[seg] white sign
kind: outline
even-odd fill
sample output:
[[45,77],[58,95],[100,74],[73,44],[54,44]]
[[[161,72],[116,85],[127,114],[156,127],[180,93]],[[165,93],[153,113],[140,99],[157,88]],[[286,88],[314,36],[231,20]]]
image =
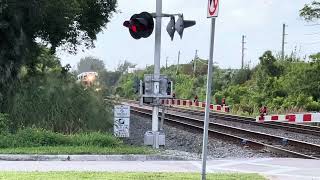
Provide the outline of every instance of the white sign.
[[118,105],[114,107],[114,135],[117,137],[129,137],[130,118],[130,106],[122,105]]
[[208,18],[214,18],[218,17],[219,5],[219,0],[208,0]]
[[129,118],[130,116],[130,106],[122,105],[117,105],[116,107],[115,105],[114,112],[114,117],[117,118],[125,118],[125,117]]
[[114,135],[118,137],[129,137],[129,131],[130,123],[130,119],[128,118],[115,118],[114,121]]

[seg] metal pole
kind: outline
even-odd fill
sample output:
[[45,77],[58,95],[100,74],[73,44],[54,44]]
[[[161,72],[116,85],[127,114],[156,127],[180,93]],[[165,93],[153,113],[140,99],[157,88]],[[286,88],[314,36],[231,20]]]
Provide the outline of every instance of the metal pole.
[[196,62],[198,58],[198,51],[197,49],[195,53],[194,64],[194,70],[193,68],[194,72],[194,77],[196,74]]
[[178,74],[179,70],[180,56],[181,53],[179,49],[178,56],[178,61],[177,65],[176,74]]
[[142,88],[143,84],[143,82],[144,81],[140,80],[140,86],[138,87],[140,87],[139,91],[140,97],[140,101],[139,105],[142,106],[143,104],[143,86]]
[[163,106],[162,107],[161,118],[160,127],[160,131],[163,131],[163,128],[165,116],[165,107],[166,109],[165,105]]
[[281,57],[283,61],[285,57],[285,51],[284,53],[285,49],[285,42],[286,28],[286,24],[283,24],[283,28],[282,41],[282,46]]
[[207,88],[206,95],[206,101],[205,112],[204,125],[203,140],[202,159],[202,180],[206,180],[206,167],[207,153],[208,137],[208,133],[209,121],[210,121],[209,117],[210,113],[211,95],[211,91],[213,68],[213,54],[214,50],[215,30],[215,23],[216,19],[212,17],[211,22],[211,33],[210,48],[210,52],[208,66]]
[[155,148],[159,148],[158,139],[156,139],[160,136],[157,136],[158,131],[159,127],[158,114],[159,116],[159,98],[156,96],[159,96],[160,85],[159,81],[160,77],[160,71],[161,41],[161,33],[162,5],[162,0],[157,0],[156,3],[156,18],[155,37],[155,44],[154,63],[154,94],[156,98],[155,97],[156,100],[153,106],[152,123],[152,130],[154,133],[155,137],[153,147]]
[[166,57],[166,71],[168,67],[168,57]]
[[242,39],[242,59],[241,63],[242,61],[241,68],[242,69],[244,69],[244,54],[245,46],[244,48],[245,42],[245,37],[243,34]]

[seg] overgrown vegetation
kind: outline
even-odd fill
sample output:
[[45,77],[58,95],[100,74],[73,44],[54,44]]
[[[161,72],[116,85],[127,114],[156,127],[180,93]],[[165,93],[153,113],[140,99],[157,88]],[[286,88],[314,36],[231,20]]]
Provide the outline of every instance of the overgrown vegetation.
[[[281,60],[275,57],[271,51],[267,51],[259,58],[260,62],[256,67],[252,68],[247,67],[241,70],[221,69],[217,66],[214,67],[213,87],[212,96],[212,103],[221,103],[221,98],[226,98],[226,102],[231,108],[234,113],[246,115],[258,115],[259,109],[262,105],[266,105],[272,113],[283,113],[287,111],[293,112],[306,111],[320,111],[320,53],[310,56],[311,62],[304,61],[294,56],[288,56],[285,60]],[[178,75],[176,72],[176,66],[169,67],[168,69],[162,69],[163,73],[169,75],[174,82],[175,88],[174,88],[177,98],[189,99],[193,99],[196,94],[202,102],[205,98],[206,74],[206,61],[198,59],[198,68],[194,74],[189,72],[193,72],[192,63],[181,65]],[[126,98],[136,98],[134,91],[133,85],[137,78],[142,78],[141,74],[148,73],[148,68],[143,72],[140,71],[132,74],[126,74],[122,76],[119,85],[115,91]],[[199,64],[200,60],[202,64]]]
[[123,142],[109,134],[101,133],[97,132],[87,133],[81,133],[66,135],[42,129],[38,129],[26,128],[27,129],[19,130],[15,134],[7,133],[0,135],[0,148],[6,148],[29,147],[53,146],[87,146],[108,147],[119,146]]
[[48,49],[43,48],[41,55],[38,57],[39,61],[33,69],[23,65],[19,74],[19,79],[18,83],[14,84],[15,93],[10,99],[6,113],[0,117],[0,128],[8,130],[11,132],[27,127],[43,128],[57,132],[72,133],[84,131],[103,130],[105,131],[111,128],[112,122],[111,108],[104,102],[104,96],[103,92],[97,92],[92,88],[86,88],[79,83],[76,83],[76,76],[68,71],[70,67],[61,67],[59,60],[55,56],[50,54]]
[[[266,51],[259,59],[259,64],[252,68],[248,66],[243,69],[222,69],[217,66],[212,67],[214,68],[212,91],[212,103],[221,103],[222,98],[226,98],[226,102],[234,113],[245,115],[257,115],[261,106],[266,105],[270,113],[278,113],[308,111],[320,111],[320,52],[309,57],[310,61],[297,57],[297,53],[295,52],[285,58],[284,60],[274,56],[271,51]],[[174,90],[177,98],[193,99],[196,94],[202,102],[205,98],[207,65],[207,61],[199,58],[187,64],[183,64],[178,67],[174,65],[167,68],[162,68],[161,72],[169,76],[174,82]],[[143,74],[151,74],[153,71],[153,65],[143,70],[140,70],[134,73],[122,75],[118,84],[114,89],[114,93],[126,98],[137,99],[136,91],[137,85],[137,80],[143,79]],[[317,0],[307,4],[300,11],[300,16],[307,21],[315,22],[319,20],[319,8],[320,2]]]
[[13,134],[11,133],[4,133],[0,135],[0,153],[5,154],[148,154],[154,152],[149,149],[144,147],[134,147],[125,145],[120,139],[114,137],[112,134],[96,132],[84,133],[78,133],[67,135],[46,130],[42,129],[38,129],[26,128],[27,129],[20,130]]
[[84,0],[30,1],[13,0],[7,1],[0,0],[0,114],[0,127],[1,133],[9,131],[12,132],[28,127],[32,127],[43,128],[57,132],[72,133],[82,131],[105,130],[109,129],[111,124],[110,109],[104,104],[102,95],[93,91],[92,89],[86,89],[79,84],[76,84],[76,79],[74,74],[70,73],[70,65],[62,66],[59,59],[55,56],[56,49],[60,47],[71,53],[77,53],[78,47],[92,48],[96,39],[97,34],[105,28],[116,8],[117,0]]

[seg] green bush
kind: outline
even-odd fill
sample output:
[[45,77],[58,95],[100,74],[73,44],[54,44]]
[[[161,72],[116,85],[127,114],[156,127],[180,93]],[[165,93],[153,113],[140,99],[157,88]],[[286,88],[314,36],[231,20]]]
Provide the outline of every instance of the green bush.
[[310,102],[306,105],[306,110],[309,111],[315,111],[319,112],[320,110],[320,102],[314,101]]
[[9,121],[10,123],[9,119],[9,116],[6,114],[4,114],[0,113],[0,134],[4,134],[8,132],[9,130]]
[[97,146],[101,147],[112,146],[116,146],[121,144],[123,142],[114,139],[116,138],[112,135],[110,134],[104,134],[97,132],[94,132],[90,133],[84,133],[76,134],[71,136],[72,142],[73,145],[82,146]]
[[52,73],[42,77],[33,77],[23,82],[18,89],[19,89],[14,98],[10,114],[10,118],[12,121],[12,131],[26,127],[34,127],[47,129],[56,132],[70,133],[95,130],[105,130],[110,129],[112,122],[111,110],[107,109],[102,94],[99,94],[92,89],[86,89],[79,84],[74,83],[76,80],[70,76],[66,77],[61,77],[60,75]]
[[53,146],[88,146],[109,147],[116,146],[122,144],[122,141],[121,141],[109,134],[105,134],[96,132],[92,133],[83,133],[71,135],[66,135],[59,133],[55,133],[51,131],[40,129],[27,128],[22,130],[17,131],[17,133],[13,134],[10,133],[6,134],[0,135],[0,148],[5,148],[26,147],[30,147]]

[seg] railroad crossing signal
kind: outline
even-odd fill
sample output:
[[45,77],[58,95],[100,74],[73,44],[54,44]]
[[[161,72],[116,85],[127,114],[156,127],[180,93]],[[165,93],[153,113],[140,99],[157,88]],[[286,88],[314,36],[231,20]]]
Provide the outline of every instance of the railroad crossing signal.
[[184,29],[195,25],[196,23],[196,21],[186,20],[184,20],[183,14],[178,16],[180,17],[179,18],[175,24],[175,28],[179,35],[182,40]]
[[[129,21],[124,21],[123,25],[128,28],[131,35],[134,39],[148,38],[153,32],[154,27],[154,23],[153,18],[156,16],[147,12],[143,12],[139,14],[134,14],[130,19]],[[188,20],[184,20],[183,14],[177,14],[173,15],[169,14],[163,14],[163,17],[170,17],[170,20],[167,26],[167,31],[172,41],[174,38],[175,31],[179,34],[182,40],[184,29],[195,25],[197,21]],[[179,17],[177,21],[175,21],[175,16]]]
[[175,32],[176,31],[175,26],[175,17],[173,16],[171,16],[170,20],[167,26],[167,31],[169,35],[170,36],[172,41],[173,41]]
[[147,38],[148,37],[153,33],[154,25],[153,17],[150,13],[146,12],[143,12],[139,14],[134,14],[130,19],[129,21],[126,21],[122,24],[126,27],[129,28],[129,31],[132,37],[135,39]]

